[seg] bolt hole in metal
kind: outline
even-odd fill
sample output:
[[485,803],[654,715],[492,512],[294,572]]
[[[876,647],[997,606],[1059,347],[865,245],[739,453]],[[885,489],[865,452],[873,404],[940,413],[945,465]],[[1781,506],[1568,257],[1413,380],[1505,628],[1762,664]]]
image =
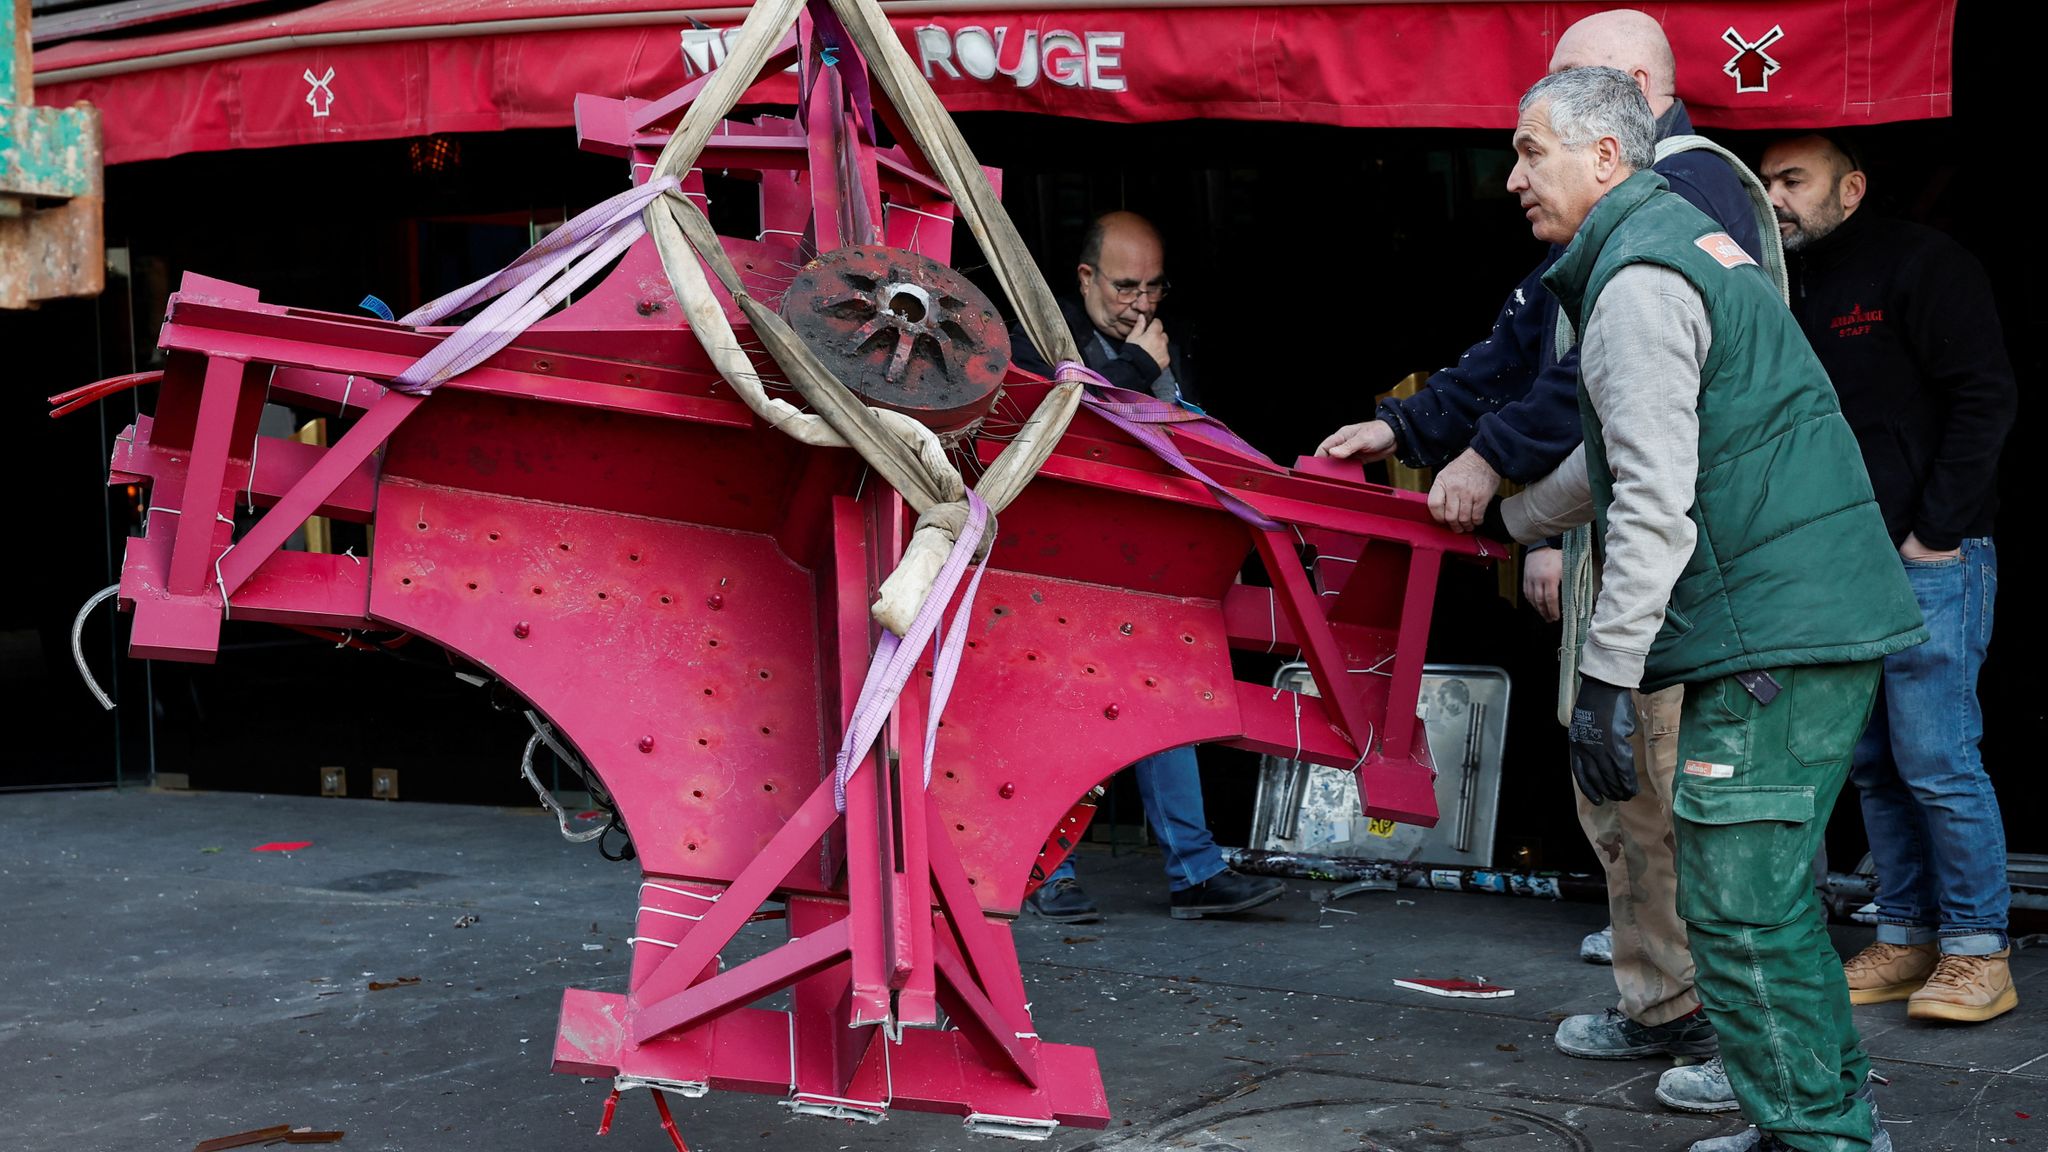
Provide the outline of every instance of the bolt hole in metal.
[[532,594],[537,595],[543,595],[543,588],[540,586],[534,586],[531,590]]
[[401,583],[404,585],[408,586],[412,584],[412,579],[408,577],[406,578],[402,578]]
[[708,739],[700,737],[695,741],[700,746],[708,746]]
[[468,590],[474,591],[478,589],[478,584],[475,582],[468,582],[466,586]]
[[769,680],[771,677],[771,673],[768,669],[763,669],[758,672],[758,677],[762,680]]
[[566,552],[571,550],[571,544],[567,542],[561,542],[558,546],[559,549]]
[[488,533],[488,539],[491,541],[496,541],[500,539],[500,534],[496,531]]
[[717,648],[721,643],[715,638],[707,640],[707,647]]
[[639,553],[631,553],[629,556],[629,561],[636,563],[640,561],[641,557]]
[[672,602],[672,598],[666,594],[659,597],[659,602],[664,605],[668,605]]
[[601,601],[608,600],[608,593],[602,591],[596,592],[596,598]]
[[428,524],[423,521],[419,521],[416,525],[417,529],[423,531],[428,528]]

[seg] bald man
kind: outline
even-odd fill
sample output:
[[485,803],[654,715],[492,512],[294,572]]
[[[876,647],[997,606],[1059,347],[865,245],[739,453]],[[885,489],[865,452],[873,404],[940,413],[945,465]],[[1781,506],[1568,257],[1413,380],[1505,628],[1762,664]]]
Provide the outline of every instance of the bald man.
[[2005,1014],[2019,1002],[2010,970],[2005,840],[1999,803],[1979,750],[1983,719],[1975,687],[1991,633],[1998,574],[1993,534],[2000,452],[2016,413],[2016,386],[1989,281],[1975,258],[1937,230],[1874,215],[1863,207],[1868,180],[1856,158],[1830,137],[1809,135],[1776,142],[1763,155],[1761,169],[1778,216],[1794,284],[1793,309],[1838,393],[1902,563],[1933,636],[1927,643],[1886,658],[1882,692],[1853,768],[1878,879],[1876,941],[1844,965],[1852,1000],[1860,1005],[1905,1000],[1909,1018],[1973,1024]]
[[[1145,218],[1129,211],[1114,211],[1095,218],[1085,235],[1076,271],[1078,298],[1063,297],[1059,304],[1085,364],[1116,387],[1153,394],[1158,399],[1192,405],[1194,392],[1187,352],[1182,343],[1170,337],[1158,311],[1169,291],[1163,242],[1156,228]],[[1023,336],[1021,328],[1013,328],[1013,357],[1019,367],[1048,378],[1054,369]]]
[[[1060,306],[1085,364],[1114,386],[1192,408],[1194,397],[1189,359],[1180,341],[1169,336],[1157,310],[1168,292],[1164,247],[1157,229],[1140,215],[1119,210],[1096,217],[1085,235],[1076,272],[1077,297],[1062,297]],[[1169,915],[1178,920],[1239,914],[1279,897],[1285,886],[1281,879],[1241,875],[1227,868],[1207,823],[1195,750],[1191,745],[1145,757],[1132,766],[1141,801],[1163,853],[1169,891]],[[1101,919],[1101,912],[1081,886],[1069,856],[1026,902],[1036,914],[1059,923],[1084,923]],[[1012,356],[1018,367],[1049,378],[1056,368],[1035,350],[1020,326],[1012,326]]]
[[[1503,477],[1527,484],[1547,475],[1582,441],[1577,348],[1557,354],[1558,304],[1541,280],[1564,249],[1556,247],[1509,295],[1489,335],[1410,398],[1383,400],[1373,420],[1344,427],[1321,443],[1318,454],[1366,461],[1395,455],[1412,466],[1438,468],[1429,506],[1440,521],[1464,531],[1475,527]],[[1699,1004],[1684,924],[1677,914],[1671,809],[1682,687],[1638,696],[1637,764],[1645,765],[1642,793],[1627,801],[1602,803],[1577,795],[1579,820],[1606,871],[1618,1005],[1602,1013],[1573,1016],[1560,1023],[1554,1042],[1562,1052],[1579,1058],[1709,1057],[1718,1051],[1718,1037]],[[1659,23],[1640,11],[1615,10],[1587,17],[1565,30],[1553,52],[1550,73],[1597,65],[1628,73],[1648,100],[1659,140],[1694,134],[1689,115],[1675,93],[1675,64]],[[1761,261],[1768,217],[1728,160],[1708,150],[1674,152],[1653,166],[1670,188],[1719,223],[1745,250]],[[1670,1069],[1657,1094],[1666,1105],[1692,1111],[1733,1110],[1737,1101],[1719,1063]],[[1561,564],[1556,548],[1533,550],[1526,561],[1524,592],[1546,619],[1558,619]]]

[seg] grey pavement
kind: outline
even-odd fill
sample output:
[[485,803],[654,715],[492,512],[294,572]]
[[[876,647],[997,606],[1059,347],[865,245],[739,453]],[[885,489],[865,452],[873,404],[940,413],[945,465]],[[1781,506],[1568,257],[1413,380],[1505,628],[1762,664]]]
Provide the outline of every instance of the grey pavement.
[[[625,1098],[611,1136],[594,1137],[607,1086],[548,1071],[560,989],[624,990],[637,870],[562,841],[539,811],[239,794],[130,791],[0,795],[0,1149],[187,1149],[206,1138],[281,1123],[347,1131],[339,1150],[589,1149],[593,1152],[661,1152],[671,1146],[643,1092]],[[1493,896],[1411,891],[1354,896],[1324,911],[1325,885],[1292,882],[1283,900],[1232,921],[1170,921],[1156,857],[1087,851],[1079,872],[1110,918],[1098,925],[1056,926],[1026,916],[1016,936],[1039,1027],[1047,1040],[1096,1046],[1116,1118],[1106,1131],[1061,1130],[1044,1147],[1072,1152],[1433,1150],[1670,1149],[1740,1128],[1739,1120],[1667,1113],[1651,1097],[1661,1061],[1583,1062],[1559,1056],[1548,1041],[1556,1019],[1612,1003],[1610,973],[1575,960],[1579,937],[1603,923],[1603,908]],[[1974,1029],[1907,1023],[1901,1003],[1857,1010],[1880,1073],[1884,1114],[1900,1152],[2048,1146],[2048,948],[2018,953],[2022,1008]],[[718,1092],[674,1107],[693,1152],[1005,1149],[944,1117],[899,1113],[878,1126],[792,1116],[771,1097]],[[1474,975],[1517,990],[1511,999],[1449,1001],[1395,988],[1393,979]],[[312,840],[291,854],[251,852],[261,842]],[[1860,947],[1868,931],[1837,928],[1838,947]],[[745,944],[765,948],[781,926],[764,923]]]

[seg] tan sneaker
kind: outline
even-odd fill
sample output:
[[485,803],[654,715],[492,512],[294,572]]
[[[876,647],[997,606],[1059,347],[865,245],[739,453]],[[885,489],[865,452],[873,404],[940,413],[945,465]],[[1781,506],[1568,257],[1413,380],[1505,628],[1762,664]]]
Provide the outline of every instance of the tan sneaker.
[[1865,1005],[1907,999],[1918,991],[1934,971],[1940,958],[1938,947],[1932,943],[1909,946],[1878,942],[1872,944],[1844,963],[1844,974],[1848,984],[1852,1004]]
[[2008,964],[2010,948],[1987,956],[1943,955],[1921,989],[1910,994],[1908,1018],[1960,1022],[1982,1022],[2003,1014],[2018,1006],[2018,997]]

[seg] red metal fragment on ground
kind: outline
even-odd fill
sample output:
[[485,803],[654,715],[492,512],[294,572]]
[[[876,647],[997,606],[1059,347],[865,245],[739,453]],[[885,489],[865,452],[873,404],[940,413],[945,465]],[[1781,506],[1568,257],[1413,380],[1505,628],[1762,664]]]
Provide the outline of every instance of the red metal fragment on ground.
[[194,1152],[216,1152],[263,1143],[289,1135],[290,1125],[276,1125],[260,1129],[206,1140],[194,1145]]
[[300,850],[310,847],[313,842],[309,841],[281,841],[277,842],[270,842],[255,846],[250,850],[260,852],[288,852]]
[[1419,978],[1410,980],[1393,980],[1397,986],[1440,996],[1464,998],[1497,998],[1510,997],[1515,994],[1512,989],[1486,984],[1479,981],[1456,979],[1428,979]]

